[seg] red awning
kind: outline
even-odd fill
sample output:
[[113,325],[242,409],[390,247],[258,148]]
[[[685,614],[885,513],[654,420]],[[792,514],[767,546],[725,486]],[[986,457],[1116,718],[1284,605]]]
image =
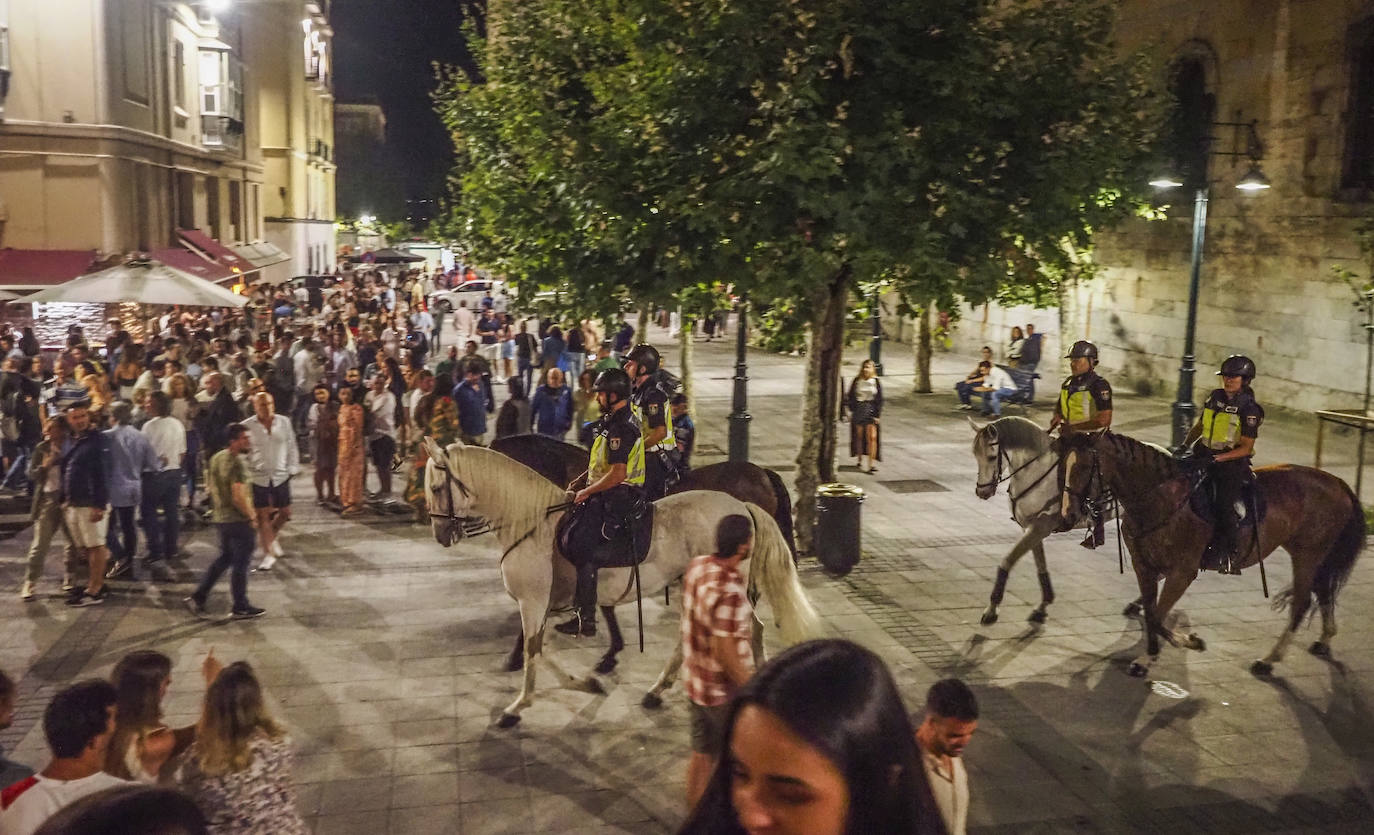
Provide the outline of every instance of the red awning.
[[198,230],[177,229],[177,234],[183,243],[196,252],[226,268],[232,273],[245,274],[253,272],[259,268],[223,244]]
[[208,260],[196,253],[184,248],[170,248],[154,251],[148,254],[150,258],[212,282],[218,282],[236,275],[227,268],[215,262]]
[[5,248],[0,250],[0,286],[14,291],[37,290],[67,282],[89,271],[95,260],[95,252],[91,250],[29,250]]

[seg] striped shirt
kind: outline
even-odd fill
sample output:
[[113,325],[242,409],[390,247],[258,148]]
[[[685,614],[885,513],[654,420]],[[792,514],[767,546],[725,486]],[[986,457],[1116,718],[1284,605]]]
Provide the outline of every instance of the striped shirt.
[[684,577],[683,616],[681,628],[685,690],[690,700],[699,706],[710,707],[727,703],[733,692],[721,665],[711,652],[711,638],[718,636],[733,639],[735,650],[746,670],[753,670],[753,658],[750,643],[752,628],[752,610],[747,597],[745,581],[740,571],[709,555],[695,558],[690,564]]

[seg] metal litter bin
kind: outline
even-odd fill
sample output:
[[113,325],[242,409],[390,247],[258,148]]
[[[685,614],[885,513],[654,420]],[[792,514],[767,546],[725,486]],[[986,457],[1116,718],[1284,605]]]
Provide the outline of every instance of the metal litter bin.
[[838,575],[847,574],[861,559],[861,506],[865,497],[864,491],[856,486],[842,483],[828,483],[817,488],[817,507],[816,524],[813,539],[816,555],[826,571]]

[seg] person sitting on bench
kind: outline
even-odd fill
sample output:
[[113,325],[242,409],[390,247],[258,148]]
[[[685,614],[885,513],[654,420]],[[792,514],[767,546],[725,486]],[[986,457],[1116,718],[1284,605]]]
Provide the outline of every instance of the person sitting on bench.
[[997,365],[991,365],[988,369],[982,385],[974,389],[982,395],[983,401],[982,416],[988,416],[1001,417],[1003,401],[1016,395],[1018,390],[1015,382],[1007,371]]

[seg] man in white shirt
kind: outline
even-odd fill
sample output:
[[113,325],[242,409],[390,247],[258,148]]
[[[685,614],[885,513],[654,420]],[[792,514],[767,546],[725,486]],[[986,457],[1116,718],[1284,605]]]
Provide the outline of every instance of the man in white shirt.
[[916,730],[916,741],[921,752],[923,768],[936,805],[944,822],[948,835],[965,835],[969,802],[968,778],[961,756],[977,727],[978,709],[976,698],[970,689],[959,679],[938,680],[928,691],[923,722]]
[[417,309],[410,314],[410,320],[415,329],[423,333],[427,342],[432,344],[432,340],[434,328],[434,320],[432,315],[427,310]]
[[252,439],[248,462],[252,484],[253,500],[258,519],[258,532],[263,558],[257,570],[269,571],[284,553],[277,537],[291,516],[290,478],[300,472],[299,450],[294,430],[289,419],[275,413],[274,401],[270,394],[262,392],[253,397],[254,416],[242,421]]
[[468,308],[466,300],[460,300],[458,308],[454,312],[454,327],[460,339],[465,340],[470,339],[474,331],[476,320],[472,310]]
[[179,501],[181,485],[184,479],[183,463],[187,450],[187,438],[185,426],[180,420],[170,415],[170,401],[166,394],[159,391],[149,396],[148,409],[153,416],[143,426],[141,430],[152,446],[157,465],[156,471],[146,474],[142,493],[141,514],[149,550],[145,562],[154,562],[176,556],[178,552],[179,528]]
[[373,419],[373,432],[369,435],[368,442],[372,462],[377,471],[380,484],[378,499],[384,501],[391,497],[392,479],[392,461],[396,448],[396,435],[395,416],[397,403],[395,396],[387,387],[388,377],[387,373],[379,373],[371,379],[371,391],[364,397],[364,408],[371,412]]
[[982,385],[975,387],[974,391],[981,393],[983,400],[982,415],[987,416],[1001,417],[1002,405],[1003,400],[1015,394],[1018,390],[1015,382],[1007,371],[999,366],[993,364],[984,378]]
[[114,732],[117,694],[112,684],[103,680],[91,679],[71,686],[55,695],[44,712],[43,729],[53,758],[41,772],[5,788],[0,793],[0,831],[8,835],[30,835],[55,813],[83,797],[105,789],[130,784],[103,771],[108,747]]

